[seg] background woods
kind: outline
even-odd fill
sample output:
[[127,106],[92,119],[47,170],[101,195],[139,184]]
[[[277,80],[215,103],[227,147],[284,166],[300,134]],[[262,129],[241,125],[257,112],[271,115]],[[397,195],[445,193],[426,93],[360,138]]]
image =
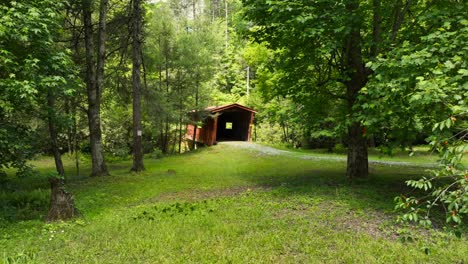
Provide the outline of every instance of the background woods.
[[[369,153],[377,149],[379,153],[391,155],[399,151],[412,154],[416,145],[429,144],[430,151],[440,154],[440,164],[430,177],[407,181],[410,186],[429,193],[423,200],[404,196],[397,198],[397,207],[405,211],[403,218],[429,225],[429,210],[441,204],[449,223],[460,224],[467,213],[467,173],[462,161],[467,149],[467,105],[468,9],[466,1],[399,1],[376,0],[369,1],[237,0],[169,0],[165,1],[71,0],[36,0],[12,1],[0,0],[0,189],[5,195],[19,190],[14,182],[25,182],[42,172],[33,169],[31,161],[42,156],[53,155],[58,188],[51,193],[65,193],[65,178],[112,175],[109,164],[119,162],[138,174],[145,169],[144,161],[189,151],[197,147],[185,138],[187,124],[202,126],[202,120],[191,120],[190,112],[201,113],[205,107],[239,103],[257,110],[252,130],[253,140],[265,144],[298,149],[319,149],[325,153],[346,154],[346,179],[369,181]],[[12,218],[21,218],[16,207],[7,201],[2,205]],[[39,192],[42,200],[50,194]],[[44,209],[41,202],[35,214]],[[70,205],[71,214],[79,214]],[[126,162],[132,157],[132,165]]]

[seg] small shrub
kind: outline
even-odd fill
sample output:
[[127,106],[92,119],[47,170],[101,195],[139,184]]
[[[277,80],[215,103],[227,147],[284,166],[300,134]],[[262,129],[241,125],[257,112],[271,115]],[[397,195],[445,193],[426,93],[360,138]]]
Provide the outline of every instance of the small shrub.
[[2,171],[0,171],[0,186],[5,185],[7,181],[8,181],[6,172]]
[[50,194],[49,190],[39,189],[35,189],[37,190],[27,191],[0,192],[0,207],[3,211],[7,213],[7,218],[16,219],[32,219],[40,216],[46,212],[49,204]]
[[336,143],[333,149],[333,152],[336,153],[344,153],[346,152],[346,148],[343,144],[339,143],[337,145]]
[[21,167],[17,170],[16,176],[20,178],[29,177],[33,175],[34,173],[33,167],[30,165],[25,165]]
[[164,155],[162,151],[163,150],[161,150],[157,148],[156,147],[150,155],[150,158],[155,159],[161,159]]

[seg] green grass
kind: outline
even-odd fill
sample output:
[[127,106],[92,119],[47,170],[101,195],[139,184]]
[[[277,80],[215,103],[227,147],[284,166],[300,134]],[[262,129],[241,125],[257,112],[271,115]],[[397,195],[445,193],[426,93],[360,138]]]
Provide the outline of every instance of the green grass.
[[[0,213],[0,249],[0,263],[97,263],[293,263],[462,263],[468,261],[468,244],[466,238],[459,239],[439,230],[428,230],[410,226],[396,225],[392,197],[408,191],[403,180],[418,177],[424,173],[424,168],[371,165],[371,177],[367,180],[351,183],[344,177],[345,165],[344,161],[301,159],[294,155],[280,156],[269,156],[225,145],[218,145],[192,153],[155,160],[145,160],[146,171],[138,175],[129,172],[131,161],[109,163],[112,177],[88,178],[89,164],[85,164],[81,175],[69,176],[68,185],[83,216],[67,223],[45,224],[40,217],[47,213],[47,204],[28,205],[28,201],[18,205],[24,214],[14,214],[9,210]],[[34,162],[40,172],[37,176],[19,180],[12,177],[8,191],[2,192],[7,200],[16,192],[27,193],[39,191],[38,200],[48,199],[46,176],[53,168],[52,159],[44,158]],[[73,162],[67,161],[67,173],[73,175]]]

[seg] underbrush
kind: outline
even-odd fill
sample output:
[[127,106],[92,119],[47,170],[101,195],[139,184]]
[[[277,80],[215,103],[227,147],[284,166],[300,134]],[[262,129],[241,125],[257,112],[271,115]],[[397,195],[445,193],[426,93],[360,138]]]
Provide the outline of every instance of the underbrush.
[[0,191],[0,202],[1,218],[8,221],[27,220],[42,218],[44,216],[44,212],[46,212],[49,205],[50,190],[40,189],[36,189],[29,191],[23,191],[21,190],[9,192],[5,191]]

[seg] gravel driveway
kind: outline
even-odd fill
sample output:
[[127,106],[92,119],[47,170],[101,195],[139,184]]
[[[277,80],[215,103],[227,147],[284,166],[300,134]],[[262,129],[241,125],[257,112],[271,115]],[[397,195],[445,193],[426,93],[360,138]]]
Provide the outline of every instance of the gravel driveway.
[[[252,142],[236,141],[228,141],[224,142],[219,142],[218,144],[231,146],[233,147],[245,149],[253,151],[258,152],[263,155],[269,155],[273,156],[276,155],[280,155],[301,158],[301,159],[342,161],[344,162],[347,160],[345,157],[319,156],[318,154],[308,153],[300,153],[286,150],[282,150],[278,149],[268,146],[257,144]],[[437,164],[411,163],[411,162],[388,161],[378,160],[369,160],[369,164],[391,166],[399,166],[418,167],[433,168],[437,167]]]

